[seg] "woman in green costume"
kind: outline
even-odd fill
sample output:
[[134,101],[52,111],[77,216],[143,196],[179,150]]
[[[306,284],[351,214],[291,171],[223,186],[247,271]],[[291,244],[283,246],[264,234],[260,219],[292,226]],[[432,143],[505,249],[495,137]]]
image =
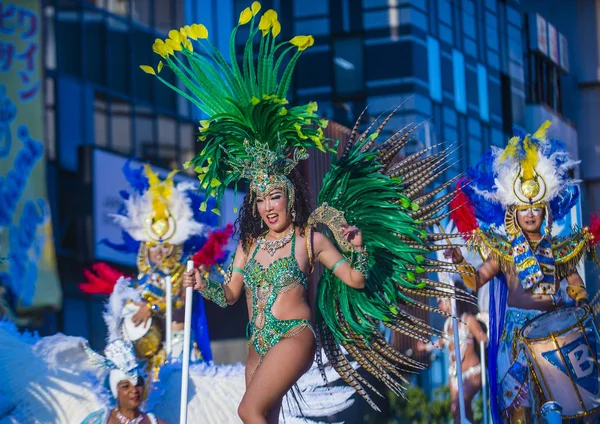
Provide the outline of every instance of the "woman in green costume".
[[[315,359],[322,366],[321,350],[345,382],[353,387],[376,410],[370,392],[382,395],[351,366],[352,359],[396,393],[401,394],[408,383],[403,374],[424,366],[392,349],[381,332],[381,324],[397,332],[424,341],[438,332],[410,313],[412,307],[447,314],[413,298],[464,296],[441,283],[423,277],[426,272],[454,272],[456,266],[427,257],[434,250],[449,247],[433,243],[443,238],[425,230],[444,218],[443,209],[452,197],[452,180],[427,193],[424,189],[445,171],[448,149],[433,154],[429,148],[397,161],[394,156],[411,140],[416,126],[407,126],[380,143],[378,137],[394,112],[359,134],[360,117],[339,157],[332,155],[332,164],[318,197],[318,207],[313,210],[307,186],[295,169],[299,161],[307,158],[309,148],[330,154],[337,151],[322,134],[327,122],[318,117],[316,103],[288,107],[287,94],[293,70],[302,52],[314,44],[313,36],[297,36],[288,41],[277,41],[282,28],[273,9],[259,15],[261,5],[256,1],[242,12],[230,40],[230,64],[208,39],[207,29],[201,23],[169,31],[169,39],[156,41],[152,49],[162,58],[155,68],[143,64],[142,69],[191,101],[209,117],[200,122],[201,152],[186,165],[194,169],[207,196],[216,198],[216,214],[226,187],[235,187],[241,179],[250,182],[237,222],[238,248],[222,285],[203,269],[187,272],[183,284],[198,289],[204,297],[224,307],[237,301],[245,287],[250,319],[248,327],[249,353],[246,369],[247,390],[238,411],[245,423],[276,422],[282,398]],[[314,261],[320,261],[326,268],[318,283],[314,326],[306,292]],[[240,26],[249,26],[249,36],[238,62],[235,38]],[[182,91],[160,75],[163,68],[169,68],[187,89]],[[328,227],[322,234],[312,230],[319,223]]]

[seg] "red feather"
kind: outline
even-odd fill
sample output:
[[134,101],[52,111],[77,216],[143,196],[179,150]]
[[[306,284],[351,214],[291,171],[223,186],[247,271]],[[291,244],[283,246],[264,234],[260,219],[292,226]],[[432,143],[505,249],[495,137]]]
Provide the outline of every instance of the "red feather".
[[209,268],[225,257],[226,252],[224,248],[228,243],[234,228],[232,224],[228,224],[224,229],[212,232],[203,247],[193,256],[194,266],[198,267],[202,265]]
[[103,262],[99,262],[92,265],[92,271],[87,269],[83,271],[86,282],[80,283],[79,287],[83,292],[91,294],[99,294],[110,295],[113,291],[117,280],[124,275],[123,273]]
[[600,241],[600,210],[599,213],[593,214],[591,217],[589,228],[590,233],[592,234],[594,238],[590,241],[590,246],[593,247],[597,245]]
[[462,188],[467,182],[466,178],[461,178],[457,183],[455,197],[450,201],[449,205],[451,210],[451,218],[454,222],[458,231],[464,234],[463,237],[468,240],[470,234],[475,230],[479,228],[479,225],[476,218],[473,205],[469,197],[463,192]]

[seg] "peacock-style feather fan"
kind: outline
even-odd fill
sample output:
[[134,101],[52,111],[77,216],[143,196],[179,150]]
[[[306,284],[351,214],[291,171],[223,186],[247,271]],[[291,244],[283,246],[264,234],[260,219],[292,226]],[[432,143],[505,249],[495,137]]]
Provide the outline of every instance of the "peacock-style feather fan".
[[[152,50],[162,58],[155,69],[147,65],[140,66],[144,72],[155,76],[163,83],[189,100],[210,118],[200,122],[200,140],[205,142],[202,151],[185,166],[192,166],[198,174],[202,186],[210,196],[216,197],[217,203],[213,210],[216,214],[226,188],[253,172],[239,165],[264,166],[255,163],[252,148],[274,152],[277,157],[292,155],[294,151],[315,148],[325,151],[323,129],[328,121],[318,119],[316,102],[288,108],[286,97],[294,68],[302,52],[315,43],[312,36],[297,36],[288,41],[278,41],[281,27],[275,10],[268,10],[257,20],[261,5],[257,1],[240,13],[238,25],[233,29],[230,39],[230,62],[226,61],[220,52],[208,39],[208,31],[204,25],[198,24],[171,30],[166,40],[156,39]],[[242,60],[238,64],[235,39],[238,29],[249,23],[249,36],[245,44]],[[175,74],[187,90],[180,90],[161,77],[160,73],[165,65]],[[206,202],[201,206],[206,210]]]
[[[410,125],[397,132],[384,142],[376,144],[376,139],[395,111],[376,127],[372,124],[362,135],[358,136],[359,119],[339,160],[334,159],[331,169],[325,177],[319,200],[320,207],[311,216],[311,223],[324,223],[336,233],[335,226],[345,220],[361,229],[369,257],[370,271],[364,290],[356,290],[347,286],[329,270],[325,270],[318,287],[317,333],[319,342],[329,360],[345,381],[359,392],[373,408],[378,409],[368,391],[378,392],[349,363],[354,360],[394,392],[401,395],[407,383],[402,373],[423,369],[424,365],[400,353],[391,347],[380,332],[380,323],[398,333],[426,342],[439,332],[420,319],[401,309],[399,305],[407,305],[447,315],[414,297],[455,297],[474,302],[468,293],[455,291],[453,287],[424,277],[429,272],[458,272],[454,265],[429,258],[431,252],[449,247],[433,243],[445,239],[448,235],[428,233],[427,228],[438,223],[448,214],[443,211],[454,195],[454,179],[425,194],[424,189],[447,169],[447,160],[451,153],[448,149],[430,155],[431,147],[413,154],[394,164],[393,158],[412,138],[417,126]],[[349,248],[341,240],[330,237],[345,254],[351,255]],[[352,359],[345,357],[344,348]],[[438,197],[447,188],[449,192]]]

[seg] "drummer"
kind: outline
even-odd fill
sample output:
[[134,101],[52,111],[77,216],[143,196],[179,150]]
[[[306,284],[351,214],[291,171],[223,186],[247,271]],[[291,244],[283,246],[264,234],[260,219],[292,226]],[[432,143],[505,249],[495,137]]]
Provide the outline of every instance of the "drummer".
[[[490,291],[490,369],[492,415],[495,422],[523,423],[534,422],[541,405],[535,405],[526,356],[518,341],[517,334],[527,321],[544,312],[567,306],[587,303],[586,287],[576,269],[592,238],[587,229],[575,229],[568,238],[559,240],[551,235],[552,219],[562,219],[576,202],[579,193],[578,188],[567,174],[575,162],[570,160],[561,142],[546,139],[547,121],[533,136],[517,132],[504,150],[496,148],[486,154],[478,164],[467,172],[469,178],[458,183],[463,188],[458,200],[464,205],[460,213],[454,213],[453,218],[460,232],[471,232],[469,244],[480,252],[485,261],[477,271],[466,262],[458,248],[445,252],[455,264],[465,263],[465,270],[472,269],[472,276],[463,276],[466,285],[475,290],[499,276]],[[497,230],[503,223],[505,227],[504,233]],[[561,280],[566,282],[561,289]]]

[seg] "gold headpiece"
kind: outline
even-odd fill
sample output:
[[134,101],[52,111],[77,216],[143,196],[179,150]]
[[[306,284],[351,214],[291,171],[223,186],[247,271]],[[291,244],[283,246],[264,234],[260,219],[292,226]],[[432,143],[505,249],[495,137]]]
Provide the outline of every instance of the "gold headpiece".
[[309,157],[305,148],[296,148],[273,151],[257,142],[252,146],[247,140],[244,144],[248,159],[235,160],[232,158],[229,163],[233,169],[240,173],[243,178],[250,180],[250,190],[257,196],[262,196],[266,195],[275,189],[280,189],[287,193],[288,197],[288,211],[293,207],[295,196],[295,190],[291,181],[286,177],[300,161]]

